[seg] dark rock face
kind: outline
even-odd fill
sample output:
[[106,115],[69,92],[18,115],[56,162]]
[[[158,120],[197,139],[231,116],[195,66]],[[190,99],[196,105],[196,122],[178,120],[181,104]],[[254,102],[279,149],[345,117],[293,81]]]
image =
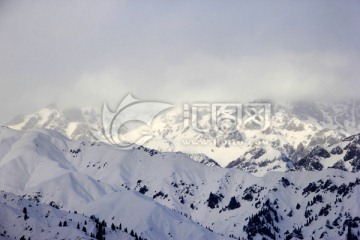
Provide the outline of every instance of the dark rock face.
[[330,157],[330,153],[325,150],[326,149],[319,147],[317,147],[313,149],[310,153],[310,155],[315,156],[321,157],[324,158],[328,158]]
[[239,158],[229,163],[226,167],[227,168],[231,168],[236,167],[243,163],[245,160],[244,158]]
[[353,147],[348,148],[343,159],[345,160],[343,161],[348,161],[353,159],[357,159],[360,158],[360,152],[357,148],[352,146]]
[[290,181],[287,179],[283,177],[282,176],[281,181],[284,187],[286,187],[290,186]]
[[360,134],[358,134],[350,136],[346,138],[345,137],[343,141],[348,141],[353,143],[354,144],[360,144]]
[[303,169],[307,171],[311,171],[315,170],[320,171],[323,169],[323,166],[319,163],[317,159],[313,159],[309,157],[305,157],[305,158],[299,160],[296,164],[297,169]]
[[333,168],[342,169],[340,170],[346,171],[345,164],[344,166],[344,161],[340,160],[341,161],[337,161],[332,167]]
[[352,167],[351,171],[354,172],[358,172],[360,169],[360,134],[356,135],[354,135],[344,139],[343,141],[346,142],[350,142],[344,147],[343,151],[346,151],[344,156],[343,159],[344,162],[350,162],[350,163]]
[[258,159],[259,158],[267,152],[263,149],[259,149],[258,151],[254,152],[254,154],[252,158],[253,159]]
[[307,156],[301,159],[297,162],[296,161],[295,165],[297,168],[298,169],[303,169],[308,171],[312,171],[316,170],[317,171],[321,171],[323,168],[322,164],[319,161],[319,160],[324,158],[328,158],[331,156],[329,152],[323,148],[319,147],[315,147]]
[[353,167],[352,171],[355,172],[359,172],[360,170],[360,158],[357,158],[353,160],[351,164]]
[[333,154],[339,155],[343,153],[343,151],[341,147],[339,146],[337,146],[333,148],[330,153]]
[[251,193],[249,193],[245,194],[242,198],[244,200],[248,201],[252,201],[253,199],[253,197]]

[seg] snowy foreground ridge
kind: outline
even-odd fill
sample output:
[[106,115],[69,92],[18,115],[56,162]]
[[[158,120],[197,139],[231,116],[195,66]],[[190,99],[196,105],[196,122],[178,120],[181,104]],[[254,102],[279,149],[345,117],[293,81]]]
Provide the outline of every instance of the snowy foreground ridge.
[[[360,239],[360,176],[356,169],[359,139],[356,135],[347,139],[330,149],[317,148],[295,166],[298,171],[276,172],[267,172],[261,177],[256,177],[237,168],[223,168],[216,166],[208,166],[192,160],[187,153],[175,152],[162,152],[142,147],[137,147],[128,151],[123,151],[107,145],[85,140],[70,140],[54,130],[36,130],[18,131],[3,126],[0,130],[0,239],[120,239],[336,239]],[[341,158],[343,165],[336,168],[329,166],[336,163]]]

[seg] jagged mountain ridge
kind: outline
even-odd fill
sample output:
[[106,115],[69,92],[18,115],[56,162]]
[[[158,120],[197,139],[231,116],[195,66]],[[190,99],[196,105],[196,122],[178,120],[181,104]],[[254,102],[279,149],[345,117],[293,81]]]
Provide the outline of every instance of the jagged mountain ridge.
[[151,239],[210,239],[232,237],[243,239],[279,239],[301,236],[305,239],[334,238],[345,238],[349,227],[352,233],[357,234],[360,222],[360,207],[359,203],[360,193],[358,174],[335,169],[318,171],[277,173],[270,172],[259,178],[239,170],[205,166],[190,159],[185,153],[162,152],[142,147],[137,147],[129,151],[121,151],[105,144],[83,141],[72,141],[53,131],[46,130],[18,131],[2,128],[0,147],[0,189],[33,199],[36,195],[40,202],[47,204],[54,203],[62,210],[78,211],[88,216],[93,214],[109,222],[121,222],[144,237]]
[[344,139],[340,142],[336,144],[330,146],[326,148],[319,147],[315,147],[309,154],[295,163],[296,168],[302,170],[316,170],[318,171],[329,167],[341,169],[347,171],[358,172],[360,169],[360,133],[355,135],[351,136]]
[[[214,166],[214,161],[223,167],[236,167],[260,176],[269,171],[287,171],[293,169],[295,162],[305,157],[316,147],[326,147],[338,143],[344,138],[360,132],[360,106],[358,100],[336,102],[338,103],[302,102],[290,104],[272,104],[271,123],[270,127],[264,131],[254,130],[243,130],[231,135],[226,135],[213,131],[209,133],[199,133],[190,128],[185,132],[183,128],[182,110],[176,109],[168,111],[156,118],[152,126],[152,132],[154,136],[145,146],[162,151],[180,151],[190,154],[196,160]],[[11,128],[20,129],[47,128],[56,130],[74,140],[83,140],[92,139],[88,127],[101,128],[101,113],[91,108],[76,109],[61,111],[55,108],[45,108],[36,113],[21,117],[8,124]]]

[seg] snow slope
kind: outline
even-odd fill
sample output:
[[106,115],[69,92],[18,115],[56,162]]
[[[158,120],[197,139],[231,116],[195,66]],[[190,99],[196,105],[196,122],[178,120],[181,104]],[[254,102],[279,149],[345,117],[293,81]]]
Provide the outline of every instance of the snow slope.
[[[48,239],[90,239],[91,232],[95,236],[97,232],[96,224],[95,220],[80,214],[72,213],[57,209],[57,206],[51,206],[34,201],[31,201],[23,197],[15,195],[15,194],[2,191],[0,193],[0,211],[1,215],[0,222],[0,239],[19,239],[24,236],[27,239],[43,240]],[[111,239],[133,239],[135,238],[119,229],[112,230],[109,225],[105,230],[108,233],[105,235]]]
[[121,223],[129,229],[133,229],[139,236],[150,239],[216,239],[229,238],[252,239],[282,239],[301,236],[305,239],[321,239],[344,239],[349,231],[356,235],[360,228],[360,179],[357,173],[348,172],[337,169],[324,169],[320,171],[267,172],[263,177],[257,177],[234,168],[209,167],[194,161],[186,154],[179,152],[161,152],[139,146],[127,152],[102,143],[70,140],[55,131],[46,130],[17,131],[1,127],[0,138],[0,189],[31,199],[37,199],[44,204],[56,204],[61,210],[81,213],[87,216],[95,215],[109,224],[113,223],[117,225]]

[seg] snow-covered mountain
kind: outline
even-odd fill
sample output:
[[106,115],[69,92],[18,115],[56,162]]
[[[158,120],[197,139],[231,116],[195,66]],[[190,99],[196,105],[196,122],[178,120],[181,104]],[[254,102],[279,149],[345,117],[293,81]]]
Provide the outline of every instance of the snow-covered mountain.
[[360,133],[346,138],[337,144],[332,145],[326,148],[316,147],[306,156],[295,163],[297,168],[301,170],[321,170],[325,168],[331,167],[354,172],[359,172],[360,168]]
[[[20,132],[4,128],[1,132],[1,142],[0,181],[1,189],[22,196],[26,196],[30,199],[35,199],[47,204],[53,204],[63,210],[82,213],[88,216],[94,215],[105,220],[108,224],[113,223],[131,229],[141,237],[149,239],[183,238],[190,239],[222,239],[220,235],[212,232],[185,216],[156,202],[140,193],[138,189],[130,189],[127,178],[133,173],[128,167],[141,167],[141,161],[146,162],[146,158],[150,153],[143,150],[124,152],[102,144],[79,141],[73,142],[56,132],[47,130],[39,130]],[[131,164],[127,167],[121,162],[126,160]],[[181,157],[189,159],[185,154]],[[107,169],[107,173],[100,170]],[[131,159],[133,155],[138,158]]]
[[57,205],[52,202],[50,205],[39,202],[37,198],[30,200],[24,197],[16,195],[12,193],[0,191],[0,211],[1,215],[0,222],[0,239],[35,239],[88,239],[89,236],[94,237],[102,235],[105,230],[107,238],[114,239],[135,239],[135,232],[130,236],[131,230],[125,232],[121,225],[108,226],[105,221],[97,219],[93,216],[89,217],[73,212],[72,213],[59,209]]
[[98,111],[97,113],[94,109],[86,108],[81,109],[77,108],[74,108],[63,110],[58,109],[56,106],[49,106],[38,111],[32,114],[26,115],[20,115],[14,118],[11,122],[6,125],[14,129],[21,130],[36,129],[40,129],[42,128],[55,130],[71,139],[76,140],[87,140],[92,138],[89,129],[89,124],[97,124],[100,120],[100,116]]
[[[196,132],[193,128],[184,129],[183,110],[175,108],[159,115],[153,122],[151,128],[153,138],[143,146],[163,151],[182,152],[186,153],[195,160],[210,165],[219,165],[223,167],[236,167],[260,176],[269,171],[287,171],[293,169],[296,162],[305,157],[316,147],[324,148],[338,143],[346,137],[360,133],[360,100],[352,100],[341,102],[332,103],[310,102],[300,102],[289,104],[272,103],[270,127],[264,130],[244,129],[231,134],[224,134],[220,131],[211,131],[207,133]],[[62,111],[54,107],[47,107],[36,113],[25,116],[18,117],[8,124],[9,127],[20,130],[39,128],[53,129],[74,140],[88,140],[93,138],[88,128],[101,129],[102,123],[101,111],[89,107],[80,109],[73,109]],[[204,125],[209,124],[205,121]]]
[[[8,236],[35,236],[36,232],[26,229],[27,223],[22,220],[24,214],[20,212],[25,205],[39,203],[39,208],[28,209],[30,219],[35,216],[31,226],[45,222],[50,226],[64,219],[73,219],[72,226],[77,222],[83,222],[92,215],[106,222],[108,227],[112,224],[130,229],[139,237],[150,239],[309,239],[345,239],[349,234],[359,238],[360,224],[360,179],[358,173],[329,168],[321,171],[310,171],[268,172],[262,177],[257,177],[235,168],[210,167],[192,160],[189,155],[179,152],[162,152],[140,146],[127,151],[120,150],[104,143],[78,140],[73,141],[52,130],[38,130],[18,131],[3,127],[0,132],[0,189],[18,196],[9,195],[14,199],[11,215],[15,226],[1,221],[0,226],[5,226]],[[344,150],[353,148],[349,145],[356,144],[358,138],[354,136],[338,144]],[[116,228],[105,239],[119,239],[118,234],[127,234]],[[53,216],[54,222],[47,222],[36,211],[43,212],[50,211],[48,218]],[[8,200],[2,200],[1,210],[9,213]],[[76,236],[81,233],[74,228],[65,236]],[[56,231],[61,231],[56,228],[44,237],[50,239]],[[77,212],[77,216],[64,214]],[[321,163],[323,154],[318,154]],[[348,160],[354,161],[354,156]]]

